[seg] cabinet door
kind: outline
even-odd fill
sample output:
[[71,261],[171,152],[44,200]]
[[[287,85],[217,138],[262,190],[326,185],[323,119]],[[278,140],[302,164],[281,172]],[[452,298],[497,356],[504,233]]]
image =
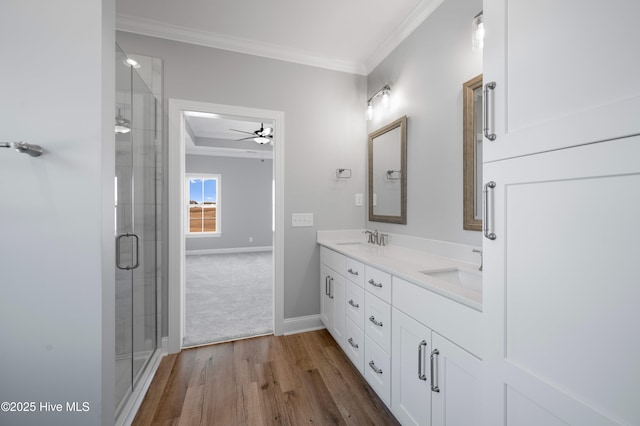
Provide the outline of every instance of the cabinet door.
[[498,184],[488,194],[490,230],[496,233],[495,240],[484,239],[485,266],[484,270],[483,311],[486,320],[487,340],[485,365],[489,368],[486,383],[487,425],[583,425],[640,424],[640,367],[640,341],[637,330],[640,319],[639,251],[640,233],[640,136],[491,163],[485,166],[485,178]]
[[431,396],[432,414],[432,426],[466,426],[480,424],[480,385],[482,362],[476,357],[434,332],[432,336],[432,349],[430,353],[430,360],[434,377],[431,377],[433,388]]
[[495,82],[496,88],[488,93],[489,113],[496,136],[494,142],[484,138],[483,149],[484,162],[632,135],[640,133],[640,80],[637,73],[640,68],[640,26],[637,21],[640,11],[640,1],[618,0],[590,2],[587,8],[583,0],[485,0],[483,7],[486,32],[483,65],[484,83]]
[[429,425],[431,420],[431,392],[430,385],[431,381],[429,367],[429,355],[432,349],[431,340],[431,330],[393,307],[392,316],[392,403],[391,407],[394,414],[403,425]]
[[331,286],[331,278],[334,273],[330,268],[323,264],[321,264],[320,285],[321,307],[321,320],[327,329],[327,330],[331,332],[333,325],[333,316],[334,318],[333,310],[334,304],[330,294]]

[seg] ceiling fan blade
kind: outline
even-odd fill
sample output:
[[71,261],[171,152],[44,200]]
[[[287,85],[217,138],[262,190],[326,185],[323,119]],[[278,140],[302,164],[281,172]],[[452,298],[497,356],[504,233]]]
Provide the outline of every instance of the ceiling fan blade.
[[271,136],[272,132],[273,132],[273,128],[269,127],[265,128],[260,130],[262,130],[262,132],[261,132],[263,136],[267,137]]
[[254,133],[253,132],[249,132],[235,129],[230,129],[228,130],[240,132],[247,134],[254,135]]
[[238,139],[235,141],[240,141],[253,139],[257,136],[253,135],[255,136],[245,137],[247,138]]

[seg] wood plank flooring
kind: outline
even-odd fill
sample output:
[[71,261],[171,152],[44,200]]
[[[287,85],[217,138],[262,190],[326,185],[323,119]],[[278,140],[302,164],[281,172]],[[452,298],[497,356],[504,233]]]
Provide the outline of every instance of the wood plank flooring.
[[399,425],[397,421],[351,363],[326,330],[321,330],[287,336],[266,336],[184,350],[180,353],[166,356],[161,363],[132,425],[290,425],[294,426],[307,424],[328,425]]

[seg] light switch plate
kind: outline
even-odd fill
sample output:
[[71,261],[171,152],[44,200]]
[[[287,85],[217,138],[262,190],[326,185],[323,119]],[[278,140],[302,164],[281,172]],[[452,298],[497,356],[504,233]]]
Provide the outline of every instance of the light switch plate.
[[292,213],[292,227],[312,227],[314,221],[313,217],[313,213]]
[[363,206],[363,194],[358,193],[356,194],[355,195],[355,205],[358,206]]

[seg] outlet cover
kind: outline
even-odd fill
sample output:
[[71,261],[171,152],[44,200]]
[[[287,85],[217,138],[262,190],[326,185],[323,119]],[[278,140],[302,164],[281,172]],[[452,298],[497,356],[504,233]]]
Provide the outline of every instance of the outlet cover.
[[313,213],[292,213],[292,227],[312,227],[314,222]]

